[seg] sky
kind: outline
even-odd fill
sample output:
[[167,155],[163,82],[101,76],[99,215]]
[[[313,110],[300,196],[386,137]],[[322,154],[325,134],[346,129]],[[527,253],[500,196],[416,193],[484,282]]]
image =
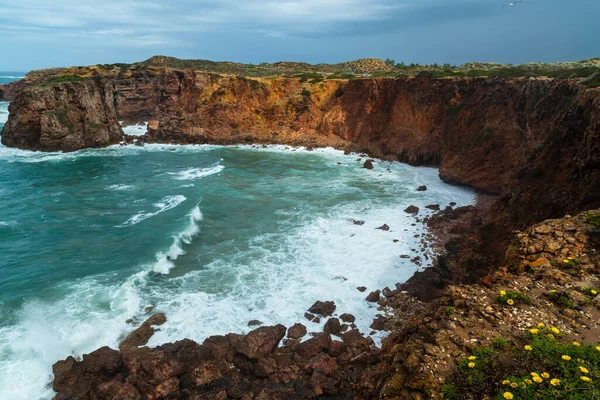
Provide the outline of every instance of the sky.
[[181,58],[252,63],[286,61],[324,62],[333,63],[367,57],[388,58],[409,63],[461,64],[472,61],[512,63],[568,61],[600,57],[600,0],[525,0],[513,6],[503,4],[506,0],[200,0],[0,0],[0,71],[21,71],[51,67],[141,61],[155,55],[166,55]]

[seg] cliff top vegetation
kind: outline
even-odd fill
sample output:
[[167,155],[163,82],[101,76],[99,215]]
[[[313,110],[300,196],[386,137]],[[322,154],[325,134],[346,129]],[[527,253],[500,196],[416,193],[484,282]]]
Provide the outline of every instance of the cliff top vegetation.
[[353,79],[387,77],[429,77],[433,78],[472,77],[542,77],[568,79],[582,79],[584,83],[592,87],[600,86],[600,58],[595,58],[573,62],[510,64],[471,62],[462,65],[438,64],[427,65],[398,63],[390,59],[382,60],[374,58],[367,58],[335,64],[311,64],[300,62],[286,62],[251,64],[228,62],[218,62],[206,60],[185,60],[164,56],[155,56],[145,61],[131,64],[107,64],[38,70],[28,73],[27,78],[35,83],[44,84],[98,77],[119,77],[124,78],[135,75],[144,70],[160,70],[166,68],[182,70],[195,70],[221,74],[241,75],[247,77],[282,77],[291,78],[295,77],[315,83],[327,79]]

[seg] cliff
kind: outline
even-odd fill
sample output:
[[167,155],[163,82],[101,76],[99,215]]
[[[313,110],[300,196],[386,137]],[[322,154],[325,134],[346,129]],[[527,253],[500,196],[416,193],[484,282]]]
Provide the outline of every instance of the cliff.
[[19,92],[14,102],[9,105],[10,116],[2,132],[2,143],[7,146],[31,150],[54,151],[72,151],[84,148],[103,147],[120,142],[123,134],[116,118],[112,94],[112,88],[109,84],[99,81],[89,81],[81,83],[67,83],[53,87],[32,87]]
[[[443,180],[470,186],[489,196],[476,207],[443,212],[429,221],[445,253],[433,267],[415,276],[398,291],[388,291],[389,306],[408,317],[386,322],[395,332],[382,355],[355,336],[342,352],[340,345],[331,345],[327,335],[298,344],[292,341],[286,350],[274,350],[282,335],[282,327],[271,327],[267,336],[258,340],[235,336],[214,338],[219,348],[183,342],[147,352],[126,354],[101,349],[101,358],[112,364],[98,367],[95,353],[81,364],[72,359],[58,366],[54,376],[74,376],[73,380],[55,380],[55,388],[69,398],[72,390],[89,394],[94,389],[83,384],[99,367],[111,372],[94,380],[105,396],[128,398],[186,395],[234,397],[251,391],[257,399],[303,391],[307,398],[324,395],[384,396],[410,399],[441,390],[442,381],[435,381],[435,376],[450,376],[451,367],[473,346],[446,343],[458,328],[444,315],[443,307],[459,308],[472,332],[480,328],[471,305],[478,304],[476,294],[485,291],[489,302],[500,282],[505,285],[511,280],[533,285],[530,278],[500,271],[514,229],[524,229],[537,222],[600,207],[600,90],[574,80],[537,78],[462,78],[458,79],[408,78],[355,79],[251,78],[180,69],[149,67],[99,79],[62,77],[59,82],[33,85],[19,92],[10,107],[10,118],[2,133],[3,144],[28,149],[72,151],[80,148],[106,146],[123,138],[117,120],[154,120],[142,142],[195,143],[275,143],[308,146],[329,146],[418,165],[438,166]],[[593,274],[598,262],[584,258],[583,236],[573,238],[576,250],[565,245],[567,228],[551,228],[561,233],[550,243],[528,232],[527,247],[508,253],[508,260],[553,259],[570,256],[591,265],[587,274]],[[244,340],[261,346],[266,339],[270,351],[255,357],[245,353]],[[159,375],[147,382],[138,376],[141,367]],[[591,229],[580,215],[577,221],[585,235]],[[159,365],[172,359],[173,371],[163,371]],[[452,359],[437,355],[449,348],[456,353]],[[483,281],[486,287],[450,286]],[[553,279],[558,275],[550,269],[540,279]],[[428,306],[409,296],[435,301]],[[450,369],[431,372],[444,364]],[[304,357],[305,347],[311,348],[309,357]],[[224,368],[232,362],[238,370]],[[501,316],[505,310],[491,309]],[[240,392],[229,393],[241,384]],[[514,319],[515,329],[522,321]]]

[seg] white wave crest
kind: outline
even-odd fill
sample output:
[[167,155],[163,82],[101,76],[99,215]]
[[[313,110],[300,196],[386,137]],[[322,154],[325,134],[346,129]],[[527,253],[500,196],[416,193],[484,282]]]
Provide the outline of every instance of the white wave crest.
[[153,205],[159,210],[152,212],[141,212],[135,215],[130,218],[125,222],[117,227],[126,227],[130,226],[135,225],[147,219],[174,208],[186,200],[186,197],[182,195],[178,195],[174,196],[167,196],[160,202]]
[[189,223],[183,231],[174,236],[174,241],[167,252],[160,252],[156,254],[156,262],[153,266],[153,271],[157,273],[168,274],[174,266],[174,261],[181,255],[186,254],[182,247],[183,244],[190,244],[192,240],[200,231],[198,223],[203,220],[203,216],[198,205],[188,214],[189,219]]
[[115,185],[111,185],[106,188],[107,190],[122,191],[126,191],[133,190],[134,187],[132,185],[118,184],[113,184]]
[[0,75],[0,78],[9,79],[22,79],[26,77],[24,76],[14,76],[4,75]]
[[201,178],[215,174],[221,172],[225,167],[221,165],[217,165],[212,167],[206,168],[192,168],[184,170],[180,172],[174,173],[169,173],[169,175],[176,175],[175,180],[192,180]]

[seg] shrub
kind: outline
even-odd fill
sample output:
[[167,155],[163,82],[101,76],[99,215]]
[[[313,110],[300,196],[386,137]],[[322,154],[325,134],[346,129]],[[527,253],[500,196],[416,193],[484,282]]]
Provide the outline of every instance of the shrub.
[[586,217],[588,222],[596,227],[596,228],[600,228],[600,215],[593,214],[591,213],[587,213]]
[[501,290],[497,299],[498,302],[512,306],[520,303],[531,304],[530,300],[524,293],[517,291],[507,291]]

